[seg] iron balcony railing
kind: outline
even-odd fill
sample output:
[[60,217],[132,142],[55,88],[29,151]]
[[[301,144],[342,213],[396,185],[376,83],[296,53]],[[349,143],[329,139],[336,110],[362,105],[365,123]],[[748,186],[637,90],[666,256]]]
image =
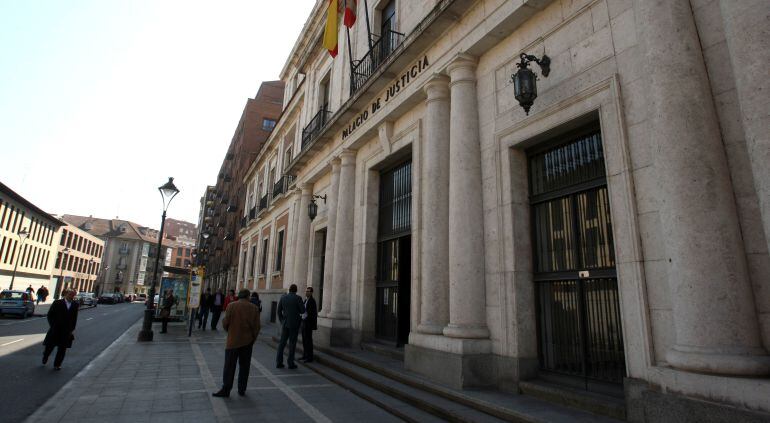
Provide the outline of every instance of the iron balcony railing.
[[279,195],[286,193],[294,178],[290,175],[284,175],[274,184],[273,193],[272,197],[275,198]]
[[395,31],[385,30],[381,36],[374,42],[369,50],[362,59],[353,62],[350,92],[351,96],[361,88],[370,78],[388,59],[393,53],[403,42],[405,35]]
[[302,131],[302,149],[303,149],[319,136],[322,129],[327,123],[331,113],[328,109],[328,104],[324,104],[321,108]]
[[249,212],[249,220],[252,220],[256,218],[257,209],[256,205],[255,207],[252,207]]
[[227,208],[226,211],[229,212],[235,212],[239,209],[238,208],[237,204],[231,203],[229,203]]
[[245,228],[247,226],[248,220],[247,216],[243,216],[241,220],[241,228]]
[[259,204],[259,209],[262,210],[267,208],[268,202],[268,195],[266,194],[262,197],[261,198]]

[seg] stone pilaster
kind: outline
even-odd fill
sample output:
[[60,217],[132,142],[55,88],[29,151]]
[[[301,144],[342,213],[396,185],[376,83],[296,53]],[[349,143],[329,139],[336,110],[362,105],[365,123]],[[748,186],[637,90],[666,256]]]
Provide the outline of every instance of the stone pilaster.
[[324,284],[322,307],[318,317],[326,317],[331,310],[332,296],[334,291],[333,274],[333,265],[335,233],[337,212],[337,200],[339,188],[340,166],[340,160],[335,158],[331,160],[331,180],[329,188],[327,191],[327,221],[326,242],[325,249]]
[[636,3],[640,16],[637,22],[648,68],[649,82],[646,92],[650,102],[650,137],[655,143],[655,172],[658,178],[659,211],[665,243],[676,343],[665,357],[671,366],[684,370],[727,375],[762,375],[770,372],[770,361],[761,345],[753,296],[747,273],[746,259],[739,229],[733,190],[705,66],[689,0],[640,1]]
[[450,109],[449,196],[449,240],[448,251],[449,269],[449,324],[442,330],[445,336],[457,338],[489,338],[489,331],[486,325],[483,212],[482,205],[482,180],[478,106],[476,86],[476,59],[470,56],[460,54],[449,66],[451,101]]
[[441,334],[449,320],[448,271],[449,257],[449,154],[450,122],[449,79],[446,75],[435,75],[424,87],[427,95],[425,121],[425,137],[422,150],[423,160],[422,166],[423,172],[421,179],[424,183],[422,191],[421,222],[421,235],[420,268],[421,290],[420,323],[417,328],[420,333]]
[[721,0],[720,4],[724,25],[726,38],[737,91],[746,143],[753,173],[756,192],[759,202],[765,237],[770,252],[770,79],[767,75],[770,64],[770,32],[767,27],[770,16],[770,2],[763,0]]
[[332,319],[343,320],[350,320],[350,292],[352,276],[354,218],[355,164],[356,155],[355,151],[345,150],[340,155],[339,191],[337,201],[337,210],[335,232],[333,268],[333,287],[331,309],[327,316]]
[[293,270],[292,276],[292,280],[287,282],[296,284],[298,288],[298,293],[303,293],[307,285],[308,269],[308,247],[309,243],[310,221],[307,211],[312,197],[312,185],[303,183],[300,187],[301,193],[299,202],[297,231]]

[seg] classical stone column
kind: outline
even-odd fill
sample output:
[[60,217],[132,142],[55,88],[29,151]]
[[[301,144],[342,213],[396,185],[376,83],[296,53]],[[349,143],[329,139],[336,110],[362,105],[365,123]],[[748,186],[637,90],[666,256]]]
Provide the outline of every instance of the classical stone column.
[[442,330],[445,336],[457,338],[489,338],[489,331],[486,325],[484,246],[481,157],[479,131],[479,119],[475,72],[476,60],[472,56],[460,55],[448,66],[451,94],[449,148],[449,239],[448,252],[449,268],[449,324]]
[[418,332],[433,334],[441,334],[449,319],[448,273],[449,255],[449,153],[450,122],[449,78],[444,75],[435,75],[424,87],[427,96],[425,122],[425,136],[422,152],[423,160],[422,164],[423,174],[421,178],[423,182],[421,214],[421,246],[420,251],[421,263],[420,268],[421,290],[420,323],[417,328]]
[[337,213],[337,200],[339,188],[340,166],[340,160],[336,158],[331,160],[331,180],[330,185],[327,191],[327,227],[326,236],[324,274],[324,283],[322,304],[322,308],[319,317],[326,317],[330,312],[332,305],[332,296],[334,291],[333,266],[335,233]]
[[767,75],[770,64],[770,31],[767,26],[770,19],[770,3],[766,0],[722,0],[720,3],[726,38],[737,91],[746,143],[753,173],[757,196],[759,201],[765,237],[770,252],[770,79]]
[[312,196],[312,186],[306,183],[299,186],[301,193],[299,203],[297,232],[293,271],[291,283],[296,283],[299,293],[303,293],[307,285],[309,244],[310,220],[307,212]]
[[333,272],[333,286],[331,310],[327,316],[333,319],[350,320],[350,292],[352,276],[353,250],[355,175],[355,164],[356,152],[351,150],[344,150],[340,156],[339,191],[337,201],[337,210],[334,247]]
[[637,22],[649,69],[649,82],[646,94],[650,102],[649,138],[655,142],[655,172],[658,178],[657,191],[662,232],[664,236],[676,342],[666,356],[670,365],[684,370],[729,375],[762,375],[770,372],[770,362],[760,342],[758,324],[751,286],[747,274],[746,259],[740,232],[731,180],[700,45],[689,0],[639,1],[636,10],[641,11]]

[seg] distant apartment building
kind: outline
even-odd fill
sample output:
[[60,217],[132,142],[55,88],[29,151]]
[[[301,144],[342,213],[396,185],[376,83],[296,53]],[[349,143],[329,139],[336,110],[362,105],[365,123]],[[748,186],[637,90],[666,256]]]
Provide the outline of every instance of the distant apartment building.
[[[117,219],[107,219],[70,215],[63,215],[62,220],[105,241],[102,270],[97,282],[98,288],[97,292],[121,292],[127,294],[136,294],[147,293],[152,283],[154,276],[154,260],[157,253],[158,231],[129,221]],[[169,241],[164,239],[160,253],[161,265],[165,260],[166,250],[170,245]]]
[[206,192],[204,224],[201,228],[201,233],[207,233],[211,236],[199,244],[199,250],[203,250],[201,260],[207,263],[206,282],[211,287],[234,288],[236,284],[236,275],[238,267],[238,250],[240,243],[240,230],[242,226],[246,199],[246,189],[244,178],[250,165],[254,162],[264,143],[273,130],[281,114],[284,91],[283,81],[270,81],[262,83],[254,99],[248,99],[220,169],[214,190]]
[[50,282],[58,241],[56,237],[58,228],[64,224],[53,216],[47,213],[2,183],[0,183],[0,289],[6,289],[10,288],[23,290],[30,286],[35,290],[42,286],[46,286],[53,293]]
[[[98,277],[102,267],[102,258],[104,253],[105,241],[96,236],[67,222],[56,234],[57,244],[57,253],[52,276],[52,282],[54,298],[58,298],[63,288],[73,288],[81,292],[95,292],[98,287]],[[86,227],[90,226],[87,222]]]
[[166,261],[166,265],[182,268],[192,265],[192,254],[196,244],[197,228],[195,224],[189,222],[168,218],[165,223],[164,236],[169,242],[170,246]]

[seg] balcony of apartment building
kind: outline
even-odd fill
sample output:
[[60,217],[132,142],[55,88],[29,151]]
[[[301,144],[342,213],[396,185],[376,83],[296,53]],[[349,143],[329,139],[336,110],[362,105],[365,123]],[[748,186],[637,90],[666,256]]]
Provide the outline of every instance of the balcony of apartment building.
[[257,213],[260,214],[265,210],[267,209],[269,200],[269,196],[270,195],[266,194],[260,198],[259,205],[259,209]]
[[313,142],[321,133],[331,116],[331,112],[329,109],[328,104],[324,104],[304,128],[302,132],[301,147],[303,150]]
[[238,210],[238,206],[236,202],[234,201],[229,203],[228,204],[226,210],[228,212],[235,212]]

